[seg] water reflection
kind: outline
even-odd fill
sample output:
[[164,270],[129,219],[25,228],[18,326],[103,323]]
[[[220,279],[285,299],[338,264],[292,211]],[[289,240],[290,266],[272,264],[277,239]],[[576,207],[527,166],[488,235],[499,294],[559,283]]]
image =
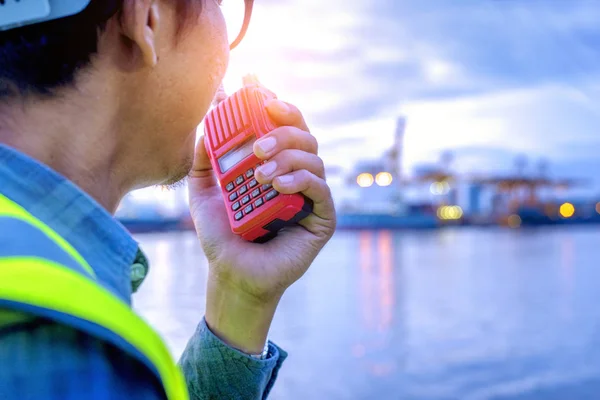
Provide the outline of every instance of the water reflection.
[[390,231],[372,232],[366,231],[359,234],[359,248],[360,270],[359,289],[362,314],[363,341],[353,346],[352,350],[354,357],[367,359],[363,362],[364,373],[379,377],[390,375],[395,369],[394,353],[389,349],[390,343],[390,330],[393,324],[395,299],[395,281],[393,271],[394,264],[392,235]]
[[[473,230],[468,229],[434,232],[339,232],[324,250],[304,278],[290,289],[282,301],[271,330],[271,337],[290,353],[272,395],[273,399],[588,399],[600,393],[600,308],[596,307],[600,290],[600,271],[596,254],[600,231],[569,229],[533,231]],[[135,301],[136,307],[167,339],[174,353],[180,353],[203,314],[207,264],[193,234],[139,236],[139,240],[152,261],[151,274]]]
[[359,232],[360,238],[359,255],[360,259],[360,288],[363,324],[366,329],[372,329],[373,325],[373,317],[374,313],[372,301],[372,282],[371,278],[372,274],[372,264],[373,260],[372,247],[372,241],[373,233],[369,231]]

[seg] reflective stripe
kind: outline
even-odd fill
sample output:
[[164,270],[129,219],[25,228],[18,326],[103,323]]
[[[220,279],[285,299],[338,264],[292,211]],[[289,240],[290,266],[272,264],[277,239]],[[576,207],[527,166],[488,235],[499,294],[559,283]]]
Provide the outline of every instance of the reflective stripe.
[[0,215],[0,257],[15,257],[19,256],[32,257],[36,257],[53,260],[55,262],[70,268],[87,276],[89,276],[86,270],[72,257],[40,230],[24,220]]
[[109,329],[121,337],[147,357],[156,366],[169,400],[189,400],[188,394],[183,375],[159,335],[124,303],[100,286],[76,272],[53,262],[33,257],[0,257],[0,299],[28,304],[38,307],[56,311],[79,318]]
[[[0,323],[17,322],[22,314],[14,313],[9,309],[29,306],[38,309],[38,313],[57,313],[60,317],[70,316],[88,324],[103,328],[107,332],[111,332],[130,347],[144,363],[148,361],[153,365],[161,380],[168,400],[189,400],[189,396],[183,375],[160,336],[124,303],[95,281],[96,276],[92,268],[76,250],[53,230],[17,204],[0,194],[0,216],[10,217],[24,221],[41,231],[64,251],[80,264],[84,271],[90,274],[92,279],[81,273],[82,269],[72,269],[67,265],[56,263],[61,261],[60,257],[53,261],[32,256],[37,251],[30,251],[27,257],[0,257],[0,302],[8,305],[9,311],[0,310]],[[44,253],[44,258],[51,255]]]
[[0,193],[0,216],[6,216],[16,218],[24,221],[34,226],[45,234],[62,249],[72,257],[90,274],[95,278],[96,277],[95,273],[91,267],[81,255],[65,240],[52,229],[42,222],[33,216],[23,208]]

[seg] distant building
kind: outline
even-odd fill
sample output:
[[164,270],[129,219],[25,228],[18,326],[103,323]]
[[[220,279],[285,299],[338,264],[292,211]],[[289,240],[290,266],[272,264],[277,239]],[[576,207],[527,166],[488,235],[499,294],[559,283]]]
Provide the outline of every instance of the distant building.
[[357,163],[346,179],[346,188],[349,194],[341,203],[341,211],[346,212],[372,214],[394,214],[403,213],[406,208],[401,196],[402,172],[403,146],[406,123],[406,117],[398,117],[394,145],[378,160],[362,160]]
[[469,187],[469,196],[468,213],[472,215],[477,215],[481,214],[482,210],[481,204],[482,196],[482,191],[483,189],[481,185],[474,184]]

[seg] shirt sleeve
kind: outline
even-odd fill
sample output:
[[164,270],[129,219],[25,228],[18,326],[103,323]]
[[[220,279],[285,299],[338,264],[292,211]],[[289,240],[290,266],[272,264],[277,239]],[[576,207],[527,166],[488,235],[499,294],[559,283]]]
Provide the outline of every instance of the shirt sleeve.
[[261,400],[267,398],[275,382],[278,372],[287,356],[286,352],[270,342],[268,355],[265,360],[257,360],[227,345],[212,333],[203,319],[188,344],[179,363],[183,371],[189,390],[191,400],[217,399],[246,400]]

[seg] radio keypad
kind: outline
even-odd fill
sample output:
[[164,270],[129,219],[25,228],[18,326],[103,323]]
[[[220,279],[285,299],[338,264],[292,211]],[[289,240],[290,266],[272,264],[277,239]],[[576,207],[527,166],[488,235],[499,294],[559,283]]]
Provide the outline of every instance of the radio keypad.
[[[230,192],[229,199],[231,203],[231,209],[235,212],[234,219],[239,222],[247,215],[251,213],[258,208],[263,206],[266,202],[271,201],[280,194],[269,184],[259,186],[259,184],[254,177],[254,168],[251,168],[242,175],[238,176],[235,181],[228,183],[225,187],[225,191]],[[251,193],[245,194],[252,189]],[[240,209],[245,206],[243,210]]]
[[266,201],[269,201],[273,199],[279,195],[279,193],[275,190],[271,190],[270,193],[269,191],[265,197]]

